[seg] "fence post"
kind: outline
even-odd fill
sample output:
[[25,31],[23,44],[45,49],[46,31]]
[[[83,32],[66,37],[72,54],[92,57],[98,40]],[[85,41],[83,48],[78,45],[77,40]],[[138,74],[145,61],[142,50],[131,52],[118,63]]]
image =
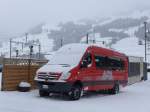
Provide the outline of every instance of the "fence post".
[[28,59],[28,75],[27,80],[29,84],[30,82],[30,71],[31,63],[31,59]]

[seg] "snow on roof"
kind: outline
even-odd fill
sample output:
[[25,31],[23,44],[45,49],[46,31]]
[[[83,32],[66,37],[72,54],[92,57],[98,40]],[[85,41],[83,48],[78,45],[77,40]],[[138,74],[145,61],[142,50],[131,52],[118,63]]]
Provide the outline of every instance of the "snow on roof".
[[67,53],[80,52],[85,52],[85,50],[90,46],[86,44],[75,43],[71,43],[73,44],[69,44],[65,45],[58,50],[57,52],[62,53],[63,52]]
[[52,57],[48,64],[56,64],[54,65],[67,64],[73,66],[77,65],[81,59],[89,45],[85,44],[73,43],[74,44],[69,44],[65,45],[62,47],[57,51],[55,53]]
[[93,44],[77,43],[71,43],[73,44],[69,44],[65,45],[59,49],[59,50],[55,52],[55,55],[53,55],[49,63],[47,64],[64,64],[73,65],[71,66],[77,65],[86,51],[88,47],[94,46],[98,47],[98,46],[97,44]]
[[93,43],[86,44],[84,43],[71,43],[73,44],[69,44],[65,45],[58,50],[57,52],[61,53],[65,52],[66,53],[76,53],[81,52],[79,53],[84,52],[85,52],[85,50],[89,47],[93,46],[97,47],[106,48],[108,49],[108,47],[100,45],[101,44]]
[[129,62],[143,62],[144,60],[144,58],[142,57],[133,56],[129,56]]
[[138,42],[138,38],[134,37],[127,37],[129,38],[125,38],[117,42],[116,44],[112,45],[112,49],[113,48],[118,51],[121,52],[122,52],[129,56],[144,57],[144,46],[143,45],[139,45]]
[[55,53],[56,52],[50,52],[50,53],[45,55],[45,57],[46,59],[51,60],[53,56]]

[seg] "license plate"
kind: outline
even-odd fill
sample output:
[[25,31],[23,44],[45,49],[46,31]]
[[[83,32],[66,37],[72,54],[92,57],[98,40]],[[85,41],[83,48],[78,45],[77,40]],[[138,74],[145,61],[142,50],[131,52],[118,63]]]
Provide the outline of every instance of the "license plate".
[[43,85],[43,89],[48,89],[48,85]]

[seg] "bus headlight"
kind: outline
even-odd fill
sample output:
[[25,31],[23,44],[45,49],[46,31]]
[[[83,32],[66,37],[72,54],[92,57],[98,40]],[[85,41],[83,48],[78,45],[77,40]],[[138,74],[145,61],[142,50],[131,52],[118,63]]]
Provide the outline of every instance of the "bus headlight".
[[61,77],[60,78],[61,80],[65,80],[68,79],[71,74],[72,73],[68,72],[66,73],[62,73]]

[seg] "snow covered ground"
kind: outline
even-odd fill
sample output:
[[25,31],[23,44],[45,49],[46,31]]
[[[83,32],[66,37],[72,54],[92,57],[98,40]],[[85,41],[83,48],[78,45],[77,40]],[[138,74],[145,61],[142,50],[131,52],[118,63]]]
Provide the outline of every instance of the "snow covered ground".
[[53,97],[43,98],[39,97],[38,92],[37,90],[25,93],[19,92],[0,92],[0,112],[150,112],[150,105],[149,107],[150,101],[150,80],[147,80],[149,81],[137,83],[135,84],[122,89],[119,95],[106,95],[98,94],[88,95],[83,97],[78,101],[66,101],[58,97]]

